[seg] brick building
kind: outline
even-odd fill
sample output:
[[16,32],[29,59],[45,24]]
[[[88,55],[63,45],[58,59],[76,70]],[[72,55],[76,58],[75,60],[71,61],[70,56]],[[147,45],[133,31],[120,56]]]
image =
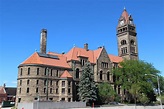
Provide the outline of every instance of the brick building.
[[129,16],[125,8],[118,22],[117,30],[118,48],[118,57],[107,53],[105,47],[100,47],[95,50],[90,50],[88,44],[86,43],[83,48],[73,47],[69,52],[65,53],[60,53],[62,54],[51,52],[46,53],[47,37],[47,29],[42,29],[41,33],[40,48],[40,52],[35,52],[28,58],[18,66],[17,94],[16,98],[16,102],[28,102],[36,100],[47,101],[45,100],[58,101],[65,101],[69,102],[78,100],[77,91],[79,79],[81,75],[82,71],[82,66],[83,68],[85,62],[88,61],[91,63],[92,69],[94,73],[94,80],[98,83],[103,82],[107,82],[113,85],[115,91],[119,94],[124,94],[121,90],[120,86],[115,86],[113,83],[115,82],[115,78],[111,71],[113,67],[117,67],[119,62],[123,61],[124,58],[129,59],[138,59],[138,49],[135,25],[134,26],[132,16]]

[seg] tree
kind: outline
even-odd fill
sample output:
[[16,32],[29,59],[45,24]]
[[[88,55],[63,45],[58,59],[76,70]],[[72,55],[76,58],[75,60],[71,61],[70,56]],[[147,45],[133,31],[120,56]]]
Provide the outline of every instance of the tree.
[[116,78],[116,83],[117,85],[121,85],[121,88],[126,90],[126,92],[131,94],[133,97],[129,100],[130,102],[134,101],[135,102],[139,101],[139,98],[137,96],[143,93],[147,95],[150,100],[153,100],[154,93],[152,85],[153,84],[157,83],[156,79],[151,77],[145,76],[145,74],[159,75],[159,71],[157,69],[156,70],[152,64],[139,60],[125,60],[118,65],[121,66],[113,70],[113,72]]
[[100,98],[101,103],[105,104],[111,102],[109,101],[114,101],[115,95],[116,97],[116,92],[115,92],[110,84],[106,82],[102,82],[104,83],[100,83],[98,86],[98,94]]
[[91,68],[91,64],[88,62],[87,61],[82,69],[82,74],[80,78],[78,92],[79,98],[81,101],[85,101],[89,103],[91,103],[95,101],[96,101],[97,97],[97,92],[96,94],[97,90],[96,92],[97,89],[94,81],[94,77],[93,72]]

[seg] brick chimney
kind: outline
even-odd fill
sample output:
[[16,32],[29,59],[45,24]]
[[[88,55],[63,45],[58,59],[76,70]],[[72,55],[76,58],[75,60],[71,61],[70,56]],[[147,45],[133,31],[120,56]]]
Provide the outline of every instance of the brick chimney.
[[85,43],[84,45],[84,49],[88,51],[88,43]]
[[40,44],[40,53],[46,54],[46,50],[47,40],[47,30],[46,29],[42,29],[41,31]]

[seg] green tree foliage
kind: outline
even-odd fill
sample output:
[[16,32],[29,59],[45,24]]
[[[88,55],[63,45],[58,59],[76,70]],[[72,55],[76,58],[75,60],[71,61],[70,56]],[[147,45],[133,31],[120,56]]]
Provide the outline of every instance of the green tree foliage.
[[118,85],[121,85],[121,88],[126,90],[126,92],[131,94],[132,95],[132,99],[129,94],[127,94],[128,96],[127,97],[130,103],[131,102],[135,102],[139,101],[139,97],[138,96],[142,93],[146,94],[151,101],[153,101],[154,97],[153,85],[157,83],[157,82],[156,78],[146,75],[144,74],[150,74],[158,76],[159,72],[157,69],[156,70],[152,64],[139,60],[124,60],[124,61],[120,63],[120,65],[121,67],[114,69],[113,72],[116,78],[115,77],[117,86]]
[[85,101],[91,103],[94,101],[96,101],[97,97],[97,89],[94,81],[94,77],[93,72],[91,68],[91,64],[88,62],[87,61],[82,69],[82,74],[80,78],[78,92],[79,98],[81,101]]
[[161,95],[163,95],[164,97],[164,77],[163,76],[159,76],[160,87]]
[[140,102],[145,105],[147,103],[150,101],[148,97],[143,93],[141,95],[140,93],[139,100]]
[[106,82],[102,82],[104,83],[100,83],[98,86],[98,94],[100,98],[101,103],[105,104],[111,102],[112,100],[113,102],[116,95],[116,92],[115,92],[110,84]]

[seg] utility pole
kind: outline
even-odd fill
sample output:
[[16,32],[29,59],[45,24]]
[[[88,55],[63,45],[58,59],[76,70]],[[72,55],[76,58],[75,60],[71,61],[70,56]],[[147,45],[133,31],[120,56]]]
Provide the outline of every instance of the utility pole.
[[160,100],[161,109],[163,109],[161,98],[160,87],[158,74],[157,76],[152,74],[146,74],[144,75],[149,75],[157,78],[158,88],[159,102]]

